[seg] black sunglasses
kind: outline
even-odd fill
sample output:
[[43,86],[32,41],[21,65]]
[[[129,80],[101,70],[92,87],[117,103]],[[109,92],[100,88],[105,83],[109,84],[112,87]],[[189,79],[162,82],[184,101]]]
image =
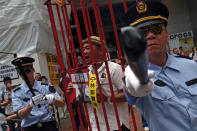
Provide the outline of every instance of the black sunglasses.
[[153,24],[155,25],[145,26],[147,27],[142,27],[141,29],[146,37],[147,33],[148,35],[148,32],[152,32],[153,34],[158,35],[162,33],[162,25],[164,24]]
[[[24,68],[23,71],[24,69],[24,73],[30,73],[31,72],[31,68]],[[18,74],[22,74],[21,71],[17,71],[20,73]]]

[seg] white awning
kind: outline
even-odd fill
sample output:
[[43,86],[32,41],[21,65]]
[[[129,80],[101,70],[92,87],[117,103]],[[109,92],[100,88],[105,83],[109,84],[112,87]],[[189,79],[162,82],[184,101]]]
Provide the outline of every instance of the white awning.
[[[45,0],[1,0],[0,3],[0,52],[8,52],[17,53],[18,58],[19,57],[24,56],[28,56],[34,53],[49,53],[56,54],[56,49],[55,49],[53,37],[50,22],[47,7],[48,6],[44,5]],[[10,63],[10,61],[14,59],[13,55],[4,54],[0,54],[0,64],[6,64]],[[56,23],[58,23],[57,15],[56,17],[55,15]],[[68,8],[68,9],[70,13],[70,8]],[[54,14],[58,14],[55,11]],[[60,30],[58,33],[60,34]],[[61,43],[61,38],[60,41]]]

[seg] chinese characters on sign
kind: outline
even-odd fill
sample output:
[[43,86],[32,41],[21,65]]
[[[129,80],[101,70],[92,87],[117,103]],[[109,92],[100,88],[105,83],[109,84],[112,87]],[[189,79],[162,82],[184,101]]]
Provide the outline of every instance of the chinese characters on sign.
[[59,62],[58,61],[57,56],[50,54],[46,54],[47,61],[49,73],[50,79],[50,83],[53,85],[58,85],[59,84],[60,74],[59,70],[60,70]]
[[0,65],[0,82],[2,82],[5,76],[6,77],[10,77],[12,79],[18,79],[19,77],[17,72],[15,68],[15,67],[8,65]]
[[94,74],[90,74],[89,81],[89,92],[90,98],[92,105],[93,108],[98,108],[99,107],[96,94],[96,82],[97,84],[96,79],[96,75]]

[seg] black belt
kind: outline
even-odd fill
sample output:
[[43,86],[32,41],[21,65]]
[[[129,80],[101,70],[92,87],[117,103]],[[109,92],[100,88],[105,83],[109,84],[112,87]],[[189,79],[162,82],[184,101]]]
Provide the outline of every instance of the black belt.
[[38,128],[47,127],[45,126],[54,125],[52,124],[56,125],[56,121],[51,121],[47,122],[40,122],[27,127],[24,128]]

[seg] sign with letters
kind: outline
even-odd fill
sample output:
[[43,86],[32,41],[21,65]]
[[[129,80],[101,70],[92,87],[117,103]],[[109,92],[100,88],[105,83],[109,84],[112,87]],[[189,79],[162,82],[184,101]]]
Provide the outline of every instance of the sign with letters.
[[191,31],[186,31],[184,32],[183,32],[172,34],[169,35],[170,41],[169,40],[169,45],[167,45],[167,50],[169,50],[172,55],[173,53],[173,49],[177,48],[178,50],[180,46],[182,46],[184,53],[185,51],[188,55],[192,50],[192,48],[194,44],[193,39],[193,32]]
[[186,32],[179,33],[173,34],[172,34],[168,37],[171,39],[178,39],[176,38],[181,39],[189,38],[193,37],[193,32],[192,31],[188,31]]
[[5,76],[6,77],[10,77],[12,79],[18,79],[19,77],[17,72],[14,66],[6,65],[0,65],[0,82],[2,82]]
[[73,71],[70,75],[71,77],[71,81],[68,82],[72,82],[73,86],[73,88],[77,89],[75,90],[75,94],[74,98],[75,97],[77,101],[80,101],[89,102],[90,100],[89,96],[86,95],[87,92],[86,92],[85,88],[88,88],[88,79],[89,75],[88,74],[88,70],[86,69],[78,69],[77,71]]

